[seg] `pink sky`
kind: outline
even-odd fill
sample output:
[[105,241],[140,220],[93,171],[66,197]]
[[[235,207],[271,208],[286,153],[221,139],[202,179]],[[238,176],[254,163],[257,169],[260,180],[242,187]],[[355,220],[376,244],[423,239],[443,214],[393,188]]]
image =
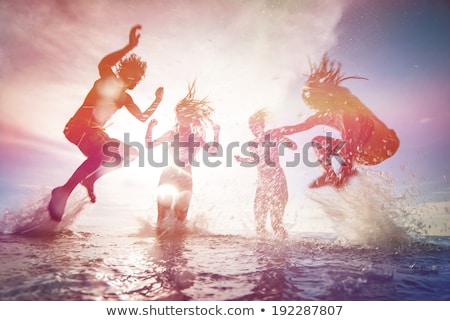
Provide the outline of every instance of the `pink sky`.
[[[389,46],[377,54],[373,49],[375,38],[357,39],[359,30],[344,19],[359,3],[351,1],[151,1],[46,1],[0,2],[1,39],[0,58],[0,145],[2,149],[2,193],[6,194],[11,185],[37,185],[54,186],[63,183],[83,158],[80,152],[63,137],[62,128],[79,106],[98,75],[96,66],[104,55],[126,45],[130,27],[139,22],[143,26],[140,44],[134,51],[150,63],[146,77],[131,94],[142,110],[153,100],[156,87],[165,86],[165,97],[154,116],[160,122],[155,131],[169,129],[173,124],[173,106],[185,95],[188,82],[197,79],[198,95],[209,97],[216,110],[216,119],[222,126],[222,143],[250,140],[251,136],[247,126],[248,116],[261,107],[268,107],[273,114],[271,125],[278,126],[295,123],[310,112],[300,98],[301,88],[309,70],[308,59],[317,62],[325,51],[334,52],[343,65],[344,73],[366,76],[369,81],[349,81],[345,84],[390,127],[395,129],[401,139],[401,146],[397,155],[377,168],[400,180],[399,184],[407,185],[412,174],[429,178],[426,184],[436,184],[436,188],[426,191],[446,195],[438,200],[448,200],[449,187],[442,183],[448,172],[448,123],[450,119],[445,92],[449,92],[448,83],[433,75],[420,79],[426,66],[420,61],[411,64],[411,74],[401,74],[395,62],[379,65],[381,53],[389,53]],[[233,188],[237,179],[249,198],[253,192],[255,172],[224,168],[213,173],[223,184],[222,191],[231,190],[225,200],[234,199]],[[123,132],[130,132],[132,140],[142,140],[146,127],[121,110],[111,121],[110,133],[123,140]],[[291,172],[293,207],[304,202],[303,190],[319,170],[302,167]],[[145,188],[158,177],[159,170],[138,168],[104,179],[108,182],[131,173],[136,182],[145,182]],[[198,180],[202,182],[211,175],[211,169],[199,169]],[[300,144],[314,137],[309,132],[294,136]],[[384,1],[372,15],[379,15],[389,9]],[[350,31],[355,32],[352,42],[347,38]],[[358,42],[358,47],[348,47]],[[398,61],[403,57],[396,53]]]

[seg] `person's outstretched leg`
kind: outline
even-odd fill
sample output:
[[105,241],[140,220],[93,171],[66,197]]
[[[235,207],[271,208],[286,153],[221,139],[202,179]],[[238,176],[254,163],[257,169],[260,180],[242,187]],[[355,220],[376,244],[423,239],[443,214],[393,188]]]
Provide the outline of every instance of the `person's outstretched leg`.
[[175,212],[175,216],[178,221],[183,223],[186,219],[192,196],[192,191],[188,190],[186,191],[181,191],[177,194],[173,207]]
[[69,179],[65,184],[52,190],[51,200],[48,206],[49,213],[51,218],[55,221],[61,221],[65,208],[68,199],[70,195],[73,190],[77,185],[79,183],[89,175],[97,170],[101,166],[102,162],[102,153],[89,157],[78,167]]
[[272,206],[271,207],[270,212],[271,224],[273,229],[276,236],[281,238],[284,239],[287,237],[287,232],[284,227],[283,224],[283,218],[285,210],[286,203],[283,204],[278,202]]
[[283,218],[288,200],[288,196],[287,183],[286,179],[283,174],[283,177],[279,179],[278,184],[275,185],[273,191],[272,203],[269,207],[270,212],[270,216],[272,228],[275,233],[277,237],[284,239],[287,237],[287,233],[283,225]]
[[317,136],[312,141],[312,145],[317,156],[324,173],[309,185],[310,188],[317,188],[326,185],[336,185],[338,182],[338,177],[335,172],[332,165],[331,160],[332,152],[334,147],[342,141],[329,137],[321,136]]
[[[109,158],[103,155],[103,161],[105,164],[101,166],[95,171],[83,180],[81,183],[87,190],[90,199],[92,203],[96,203],[96,196],[94,192],[94,185],[97,180],[101,177],[110,172],[121,168],[124,164],[128,164],[135,160],[139,155],[139,151],[136,149],[120,142],[120,146],[115,154],[116,158]],[[119,155],[122,158],[119,164],[113,165],[111,164],[117,163]]]
[[96,202],[96,196],[94,192],[94,185],[97,180],[104,175],[108,173],[121,167],[120,164],[119,166],[111,167],[105,167],[101,166],[95,171],[83,180],[82,179],[81,183],[86,189],[91,202],[94,203]]
[[253,206],[254,210],[254,214],[256,226],[256,232],[258,237],[266,238],[267,234],[266,227],[266,222],[269,203],[265,194],[263,187],[257,187],[257,188]]
[[337,178],[336,187],[340,188],[344,186],[352,176],[359,174],[358,173],[353,162],[354,154],[358,149],[359,151],[361,147],[353,145],[351,141],[346,144],[343,147],[340,154],[342,158],[341,159],[339,172],[337,174]]

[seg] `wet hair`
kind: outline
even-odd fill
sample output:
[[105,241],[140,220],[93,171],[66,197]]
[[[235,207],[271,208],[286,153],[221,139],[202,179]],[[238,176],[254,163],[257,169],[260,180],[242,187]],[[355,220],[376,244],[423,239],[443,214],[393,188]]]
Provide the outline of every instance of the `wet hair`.
[[147,67],[147,63],[141,59],[141,58],[134,53],[120,60],[117,66],[117,72],[120,78],[126,73],[128,77],[130,75],[134,77],[137,82],[144,77]]
[[204,128],[214,124],[212,118],[214,114],[214,109],[210,105],[210,103],[206,97],[199,99],[195,97],[196,89],[196,84],[195,80],[192,84],[188,85],[188,94],[182,99],[178,102],[175,108],[175,112],[178,122],[180,117],[184,117],[189,118],[191,129],[201,135],[204,133]]
[[325,84],[335,86],[339,86],[341,82],[350,79],[363,79],[367,80],[367,78],[356,76],[350,76],[344,77],[345,75],[341,73],[341,63],[336,63],[336,61],[331,61],[329,58],[327,53],[325,53],[322,58],[320,63],[318,66],[310,64],[310,73],[308,81],[309,82],[317,83],[318,85]]

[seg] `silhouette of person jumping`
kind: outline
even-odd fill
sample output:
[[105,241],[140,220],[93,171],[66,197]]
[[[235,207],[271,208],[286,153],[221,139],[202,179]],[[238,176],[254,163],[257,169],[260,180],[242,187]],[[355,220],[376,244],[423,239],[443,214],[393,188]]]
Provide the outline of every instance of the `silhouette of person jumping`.
[[[100,78],[96,80],[81,106],[67,123],[64,129],[64,134],[69,141],[76,145],[87,158],[75,171],[65,184],[52,190],[51,197],[48,207],[50,217],[56,221],[61,221],[68,198],[75,187],[80,183],[86,187],[91,202],[95,202],[94,185],[98,178],[110,171],[119,168],[124,161],[124,143],[109,137],[104,128],[105,124],[113,115],[117,111],[124,106],[135,117],[142,122],[147,121],[157,108],[163,97],[163,87],[158,88],[155,93],[156,98],[149,108],[142,112],[127,92],[135,87],[144,76],[147,65],[136,54],[126,55],[139,44],[141,25],[132,26],[129,36],[129,42],[125,47],[106,56],[101,60],[98,66]],[[121,155],[121,164],[113,167],[102,166],[103,162],[110,160],[105,154],[105,148],[113,148],[117,149],[117,153]],[[125,146],[129,152],[129,162],[137,157],[138,151],[130,146]]]
[[145,139],[148,147],[153,148],[163,143],[169,143],[172,148],[173,156],[170,164],[162,171],[158,185],[157,197],[158,211],[157,226],[159,233],[162,232],[161,227],[169,212],[173,211],[175,219],[180,222],[185,222],[192,197],[193,180],[192,179],[192,165],[200,148],[204,148],[211,153],[215,153],[217,149],[216,146],[210,146],[205,141],[205,132],[208,127],[212,127],[214,131],[214,141],[217,145],[220,132],[220,126],[212,121],[214,110],[206,98],[198,99],[195,96],[195,81],[189,88],[188,94],[183,99],[179,101],[175,107],[176,123],[173,129],[168,131],[158,138],[153,139],[153,129],[157,122],[154,118],[149,123]]
[[[317,112],[302,123],[295,126],[295,131],[304,131],[319,125],[324,125],[338,130],[341,135],[340,139],[322,136],[312,138],[312,144],[324,171],[323,175],[318,178],[310,184],[311,189],[327,185],[338,187],[343,186],[351,176],[357,173],[355,165],[375,165],[380,163],[395,154],[399,147],[400,142],[394,130],[390,129],[380,120],[355,96],[347,88],[340,86],[343,81],[349,79],[366,79],[354,76],[344,77],[341,73],[341,64],[335,65],[325,53],[319,66],[312,66],[311,73],[304,86],[302,96],[307,105]],[[333,168],[330,157],[334,155],[339,155],[340,165],[337,173]]]
[[256,230],[259,237],[267,237],[266,224],[267,217],[269,214],[272,228],[277,236],[283,238],[287,237],[287,233],[283,226],[282,220],[285,212],[285,208],[288,201],[288,190],[285,173],[279,162],[279,148],[281,144],[293,150],[297,149],[297,144],[285,136],[295,133],[294,126],[289,126],[266,130],[265,125],[267,114],[266,110],[259,110],[252,115],[249,119],[249,127],[255,137],[253,141],[249,142],[249,152],[255,157],[242,157],[236,154],[235,159],[239,162],[252,164],[256,164],[258,170],[256,191],[254,199],[254,214],[256,222]]

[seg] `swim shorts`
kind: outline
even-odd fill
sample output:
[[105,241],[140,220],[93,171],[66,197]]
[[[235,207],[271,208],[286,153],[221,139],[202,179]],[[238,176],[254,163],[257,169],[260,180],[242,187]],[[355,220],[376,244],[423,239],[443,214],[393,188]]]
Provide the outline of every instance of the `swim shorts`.
[[115,142],[119,142],[118,140],[112,138],[105,132],[103,128],[97,127],[92,127],[86,124],[69,121],[69,122],[64,129],[64,134],[69,141],[78,146],[78,147],[83,154],[88,157],[94,155],[98,155],[98,153],[103,152],[104,144]]

